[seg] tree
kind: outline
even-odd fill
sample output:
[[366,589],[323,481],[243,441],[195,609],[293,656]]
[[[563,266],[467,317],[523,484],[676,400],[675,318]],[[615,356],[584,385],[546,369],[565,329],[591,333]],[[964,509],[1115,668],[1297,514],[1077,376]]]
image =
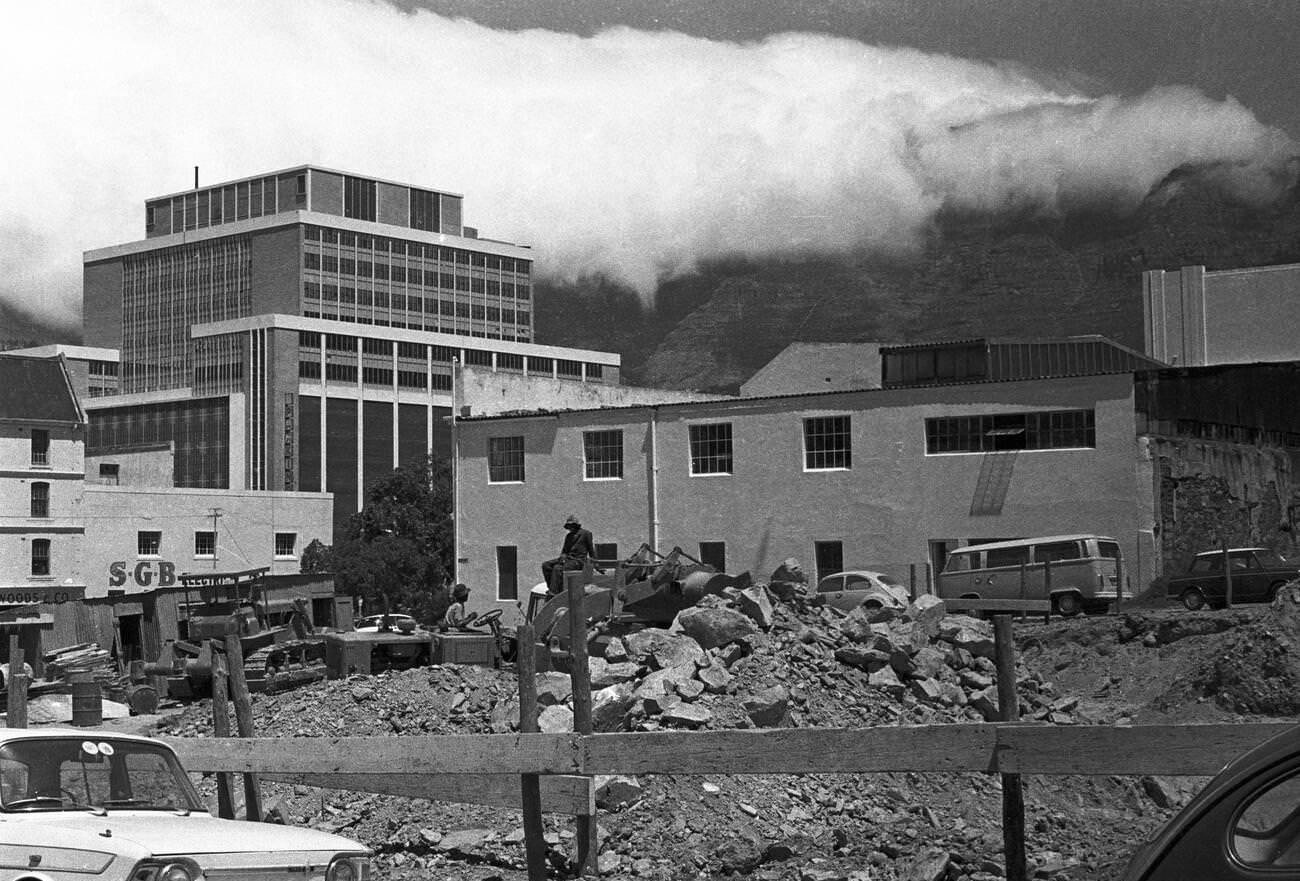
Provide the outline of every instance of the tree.
[[431,626],[441,618],[450,602],[446,585],[453,571],[454,543],[451,474],[447,461],[432,456],[406,464],[373,485],[367,493],[364,509],[350,518],[344,537],[328,552],[338,587],[348,594],[362,599],[367,614],[383,611],[404,612]]
[[317,537],[311,541],[304,549],[300,561],[300,572],[305,573],[328,573],[333,571],[331,556],[332,548],[323,544]]

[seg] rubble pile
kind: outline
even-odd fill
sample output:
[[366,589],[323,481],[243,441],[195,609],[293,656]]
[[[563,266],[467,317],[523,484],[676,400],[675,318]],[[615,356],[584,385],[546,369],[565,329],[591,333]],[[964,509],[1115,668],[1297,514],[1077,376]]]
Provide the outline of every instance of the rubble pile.
[[[924,596],[904,610],[835,611],[784,584],[727,591],[681,613],[669,628],[626,631],[598,625],[590,639],[594,726],[601,731],[900,725],[982,721],[997,716],[997,696],[992,627],[981,619],[945,614],[940,603]],[[613,878],[749,877],[766,881],[992,881],[1002,876],[999,779],[989,775],[879,774],[871,775],[741,775],[598,777],[601,874]],[[514,671],[451,665],[315,683],[290,693],[254,696],[257,735],[300,737],[510,732],[519,724]],[[289,821],[355,836],[378,851],[379,878],[524,879],[521,816],[503,809],[267,784],[268,798]],[[1099,881],[1194,790],[1175,781],[1085,777],[1025,780],[1031,869],[1035,878]],[[1080,652],[1091,650],[1112,667],[1130,650],[1137,675],[1148,675],[1151,654],[1171,648],[1147,637],[1162,626],[1131,618],[1061,622],[1059,638],[1043,625],[1030,625],[1016,676],[1022,718],[1060,724],[1115,720],[1093,693],[1075,697],[1053,683],[1054,674],[1087,669]],[[552,672],[537,674],[541,727],[549,732],[573,729],[570,677]],[[211,732],[210,703],[205,700],[166,722],[164,733],[192,736]],[[547,835],[556,872],[573,852],[572,821],[547,815]],[[1074,638],[1098,640],[1081,650]]]

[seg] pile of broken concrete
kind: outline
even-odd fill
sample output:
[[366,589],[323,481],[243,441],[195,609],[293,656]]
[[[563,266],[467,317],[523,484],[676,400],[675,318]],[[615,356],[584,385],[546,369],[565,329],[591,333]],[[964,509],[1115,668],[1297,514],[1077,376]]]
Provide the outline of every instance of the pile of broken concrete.
[[[905,609],[859,607],[846,614],[817,604],[816,599],[797,591],[779,601],[765,584],[739,590],[729,589],[679,613],[669,629],[648,628],[620,635],[599,627],[590,638],[593,727],[597,732],[896,723],[995,720],[998,715],[993,629],[987,621],[968,616],[947,614],[941,599],[921,595]],[[567,673],[538,673],[539,725],[544,732],[559,733],[573,730],[571,681]],[[1050,685],[1020,672],[1017,679],[1025,713],[1066,723],[1071,702],[1054,698]],[[518,701],[501,703],[492,714],[492,731],[505,732],[518,727]],[[818,711],[818,692],[833,690],[830,717]]]

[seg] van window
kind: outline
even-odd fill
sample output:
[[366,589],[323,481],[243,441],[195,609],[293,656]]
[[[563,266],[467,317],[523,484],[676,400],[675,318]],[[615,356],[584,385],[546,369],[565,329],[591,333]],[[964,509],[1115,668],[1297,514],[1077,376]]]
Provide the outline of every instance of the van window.
[[1222,554],[1216,554],[1197,557],[1190,568],[1190,572],[1194,574],[1204,574],[1222,571]]
[[1064,541],[1039,544],[1034,547],[1035,562],[1040,563],[1079,559],[1082,557],[1079,541]]
[[1029,546],[1017,546],[998,549],[989,549],[985,551],[987,560],[985,568],[993,568],[1017,566],[1029,563]]
[[949,555],[943,572],[964,572],[978,567],[979,552],[965,553],[955,553]]
[[1116,542],[1106,541],[1097,541],[1098,553],[1101,557],[1119,560],[1121,555],[1119,546]]

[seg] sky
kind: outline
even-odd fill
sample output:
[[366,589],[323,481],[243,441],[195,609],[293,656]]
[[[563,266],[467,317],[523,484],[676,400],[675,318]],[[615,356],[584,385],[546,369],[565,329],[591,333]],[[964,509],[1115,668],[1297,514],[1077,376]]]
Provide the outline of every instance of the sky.
[[465,221],[484,236],[532,246],[538,275],[560,281],[601,273],[651,297],[658,282],[720,255],[907,252],[917,246],[942,208],[1066,211],[1081,203],[1131,207],[1172,170],[1187,163],[1214,163],[1227,185],[1249,198],[1265,199],[1290,183],[1300,140],[1300,5],[1291,0],[701,0],[299,0],[44,2],[10,9],[0,70],[15,87],[0,96],[3,118],[16,122],[0,148],[0,301],[55,329],[79,328],[82,252],[144,238],[144,200],[192,187],[196,165],[203,186],[308,163],[465,194]]

